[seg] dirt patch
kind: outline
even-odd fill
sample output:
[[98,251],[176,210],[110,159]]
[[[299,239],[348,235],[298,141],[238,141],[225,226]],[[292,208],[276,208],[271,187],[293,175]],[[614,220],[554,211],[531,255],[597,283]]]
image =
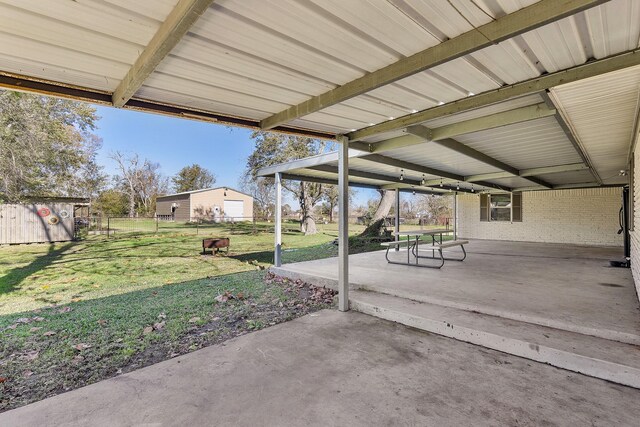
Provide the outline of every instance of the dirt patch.
[[240,295],[228,293],[219,295],[228,305],[225,310],[214,313],[207,319],[206,323],[190,327],[184,335],[175,340],[167,340],[159,342],[147,348],[142,352],[133,356],[128,364],[122,367],[118,373],[125,373],[212,345],[258,330],[299,317],[318,310],[331,307],[337,292],[325,287],[320,287],[298,280],[294,281],[268,272],[265,278],[265,285],[279,287],[284,294],[285,298],[274,298],[267,302],[259,302],[260,299],[247,299]]
[[[11,409],[153,364],[317,311],[333,306],[335,291],[265,273],[256,272],[251,275],[205,279],[198,283],[186,285],[172,285],[152,291],[143,291],[134,297],[123,297],[116,302],[104,303],[101,314],[96,314],[98,301],[86,301],[73,306],[53,307],[15,316],[8,325],[0,328],[0,412]],[[146,310],[150,316],[140,314]]]

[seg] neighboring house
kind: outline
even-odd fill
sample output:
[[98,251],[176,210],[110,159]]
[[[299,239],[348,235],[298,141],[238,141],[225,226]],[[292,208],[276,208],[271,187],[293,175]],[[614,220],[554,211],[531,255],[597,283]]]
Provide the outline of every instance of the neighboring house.
[[158,197],[156,203],[156,213],[158,217],[180,221],[210,220],[215,221],[251,221],[253,217],[253,197],[228,187],[217,187],[180,193]]

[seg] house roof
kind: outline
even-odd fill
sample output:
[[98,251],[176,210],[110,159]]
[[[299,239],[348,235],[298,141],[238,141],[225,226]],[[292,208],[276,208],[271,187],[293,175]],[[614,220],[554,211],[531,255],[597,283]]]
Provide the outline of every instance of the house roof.
[[[403,2],[392,0],[313,1],[217,0],[123,0],[67,2],[0,0],[0,87],[37,92],[118,107],[214,122],[342,140],[371,156],[354,160],[356,171],[398,175],[401,168],[410,178],[422,180],[423,169],[426,180],[449,179],[469,187],[469,178],[501,188],[551,188],[574,185],[623,185],[628,179],[618,173],[628,167],[629,154],[637,138],[640,50],[640,9],[636,0],[473,0]],[[354,181],[378,186],[398,183],[353,176]],[[327,164],[316,178],[329,179]],[[411,162],[412,168],[397,167]]]
[[228,187],[216,187],[197,190],[190,191],[171,194],[168,195],[158,196],[157,199],[167,198],[170,197],[197,193],[210,191],[223,190],[230,190],[238,193],[243,194],[249,197],[254,197],[244,192],[243,192],[227,186]]

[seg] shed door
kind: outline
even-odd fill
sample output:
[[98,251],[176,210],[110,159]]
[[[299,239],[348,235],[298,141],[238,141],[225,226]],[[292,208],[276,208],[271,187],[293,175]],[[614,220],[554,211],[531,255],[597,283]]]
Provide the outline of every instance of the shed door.
[[224,200],[224,204],[223,209],[225,218],[229,218],[237,220],[241,220],[244,215],[244,204],[242,200]]

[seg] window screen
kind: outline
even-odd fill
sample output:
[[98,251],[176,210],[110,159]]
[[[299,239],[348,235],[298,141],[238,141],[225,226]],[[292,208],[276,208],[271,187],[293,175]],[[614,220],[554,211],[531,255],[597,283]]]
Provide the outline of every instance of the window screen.
[[490,195],[490,221],[511,221],[511,194],[496,194],[494,195]]

